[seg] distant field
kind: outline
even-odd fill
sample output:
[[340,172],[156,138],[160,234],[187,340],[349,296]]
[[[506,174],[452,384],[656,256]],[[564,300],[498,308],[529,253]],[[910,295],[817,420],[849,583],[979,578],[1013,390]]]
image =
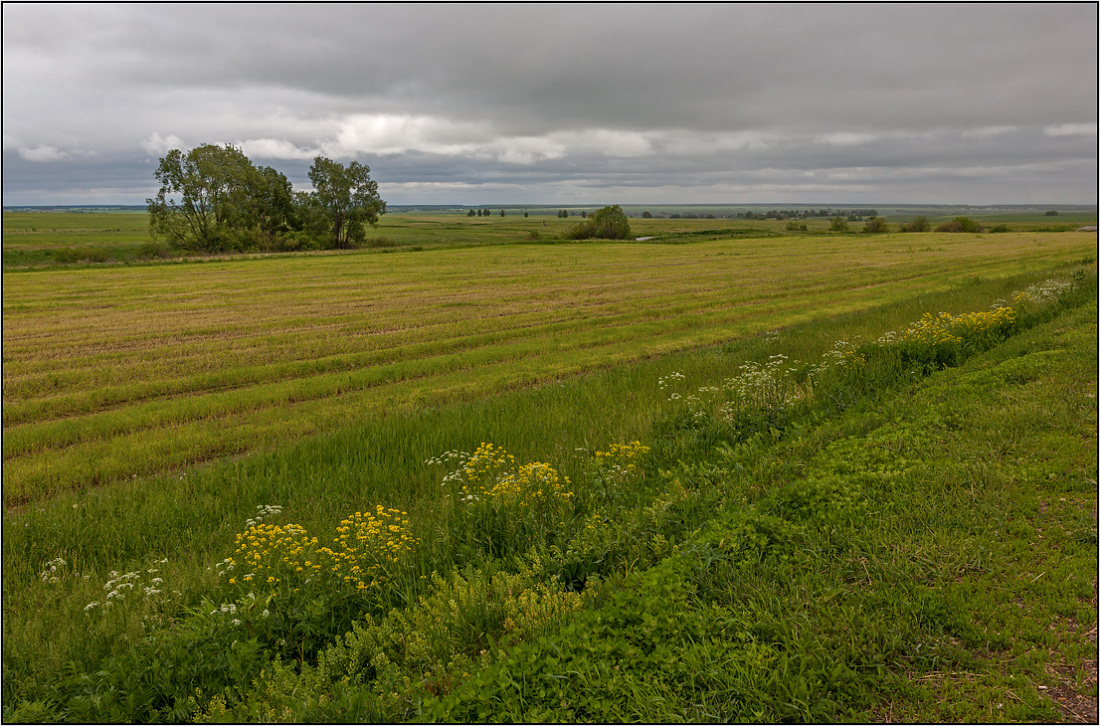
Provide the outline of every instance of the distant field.
[[[141,211],[68,213],[52,212],[3,212],[3,268],[40,267],[146,263],[175,258],[177,254],[149,236],[147,215]],[[557,209],[532,208],[525,219],[522,209],[508,207],[503,218],[496,207],[490,217],[473,217],[451,211],[386,214],[375,228],[368,230],[368,251],[389,252],[401,249],[561,242],[562,233],[582,221],[581,212],[596,207],[569,207],[570,218],[556,218]],[[743,220],[723,217],[748,209],[728,206],[651,206],[627,206],[634,235],[671,243],[698,241],[699,235],[712,230],[716,235],[742,236],[755,230],[767,234],[819,236],[828,233],[830,218],[790,220]],[[918,214],[926,215],[934,225],[965,214],[987,226],[1004,224],[1010,232],[1039,232],[1066,231],[1097,222],[1097,212],[1065,211],[1050,217],[1041,212],[882,207],[877,210],[893,224],[909,221]],[[659,218],[675,214],[703,216],[699,219]],[[858,234],[864,224],[853,221],[851,231]],[[789,230],[790,225],[806,225],[807,230]],[[769,208],[756,206],[752,211],[764,214]],[[650,219],[640,217],[645,210],[656,216]]]
[[[364,252],[128,266],[100,266],[4,274],[3,489],[7,508],[57,493],[261,449],[383,413],[477,397],[677,350],[701,346],[940,291],[969,280],[1032,272],[1095,254],[1096,234],[1040,233],[969,235],[801,236],[707,240],[688,245],[622,244],[513,244],[525,233],[520,221],[486,220],[465,232],[482,246],[455,246],[462,238],[446,231],[459,217],[387,219],[400,234],[452,247],[394,254]],[[635,232],[668,231],[671,220],[638,221]],[[138,234],[119,217],[117,235]],[[40,233],[58,241],[64,233],[57,227]],[[484,246],[496,236],[508,245]],[[27,229],[12,245],[37,233]],[[543,229],[541,219],[522,224]],[[685,222],[674,229],[700,230]],[[5,257],[9,246],[5,213]]]

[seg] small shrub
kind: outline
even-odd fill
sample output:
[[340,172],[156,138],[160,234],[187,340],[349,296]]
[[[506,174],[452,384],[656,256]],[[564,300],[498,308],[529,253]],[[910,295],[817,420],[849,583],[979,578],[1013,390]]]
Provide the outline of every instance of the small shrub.
[[166,244],[155,242],[149,242],[141,245],[138,249],[136,255],[137,259],[166,259],[171,256],[171,252]]
[[931,225],[927,217],[919,215],[910,222],[899,225],[899,231],[904,232],[927,232],[931,230]]
[[979,233],[984,231],[984,228],[977,222],[967,217],[957,217],[953,220],[942,224],[936,227],[935,232],[958,233]]
[[888,233],[890,230],[889,225],[885,219],[881,217],[873,217],[865,222],[863,233],[872,234]]
[[830,231],[837,232],[846,233],[850,231],[848,222],[849,220],[841,216],[837,216],[832,219],[830,223]]

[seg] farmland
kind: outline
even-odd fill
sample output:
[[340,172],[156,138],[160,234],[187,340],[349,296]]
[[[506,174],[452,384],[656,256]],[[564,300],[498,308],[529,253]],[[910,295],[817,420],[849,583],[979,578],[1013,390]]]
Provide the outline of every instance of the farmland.
[[1086,248],[1084,235],[1046,233],[960,239],[956,236],[886,237],[722,239],[686,245],[516,245],[436,250],[391,255],[351,254],[49,271],[8,275],[4,287],[4,498],[11,507],[57,492],[170,470],[223,456],[240,454],[324,431],[367,411],[411,410],[460,398],[474,398],[520,385],[543,384],[590,370],[726,340],[848,313],[950,288],[970,278],[1005,276],[1036,263],[1075,260]]
[[[386,241],[356,252],[28,266],[4,275],[4,714],[17,720],[759,720],[1050,720],[1061,715],[1039,691],[1064,686],[1047,667],[1083,663],[1090,646],[1075,635],[1095,622],[1095,234],[1030,230],[993,234],[789,235],[780,223],[716,220],[631,220],[636,233],[665,243],[559,243],[564,220],[407,215],[376,231]],[[268,555],[277,550],[316,570],[310,580]]]

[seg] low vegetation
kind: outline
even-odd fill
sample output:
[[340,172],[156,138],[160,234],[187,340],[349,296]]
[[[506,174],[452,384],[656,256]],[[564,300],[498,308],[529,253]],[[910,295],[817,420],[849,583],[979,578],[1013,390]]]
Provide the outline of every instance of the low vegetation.
[[880,305],[798,321],[716,347],[621,366],[575,381],[353,426],[271,454],[30,504],[4,516],[5,721],[387,721],[1052,720],[1060,715],[1041,690],[1057,685],[1048,666],[1081,663],[1093,649],[1078,633],[1095,625],[1096,265],[1047,263],[1026,274],[964,279],[937,289],[913,287]]

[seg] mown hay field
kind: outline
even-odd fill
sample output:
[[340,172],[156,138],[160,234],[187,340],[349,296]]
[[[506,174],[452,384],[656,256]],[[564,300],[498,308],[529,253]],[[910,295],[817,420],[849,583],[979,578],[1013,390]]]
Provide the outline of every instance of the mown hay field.
[[372,416],[476,397],[678,350],[693,348],[941,291],[967,280],[1023,273],[1093,254],[1096,236],[1085,233],[1012,233],[996,235],[890,235],[713,240],[681,245],[627,244],[506,245],[381,254],[369,252],[6,273],[3,288],[3,485],[6,508],[72,490],[266,448]]

